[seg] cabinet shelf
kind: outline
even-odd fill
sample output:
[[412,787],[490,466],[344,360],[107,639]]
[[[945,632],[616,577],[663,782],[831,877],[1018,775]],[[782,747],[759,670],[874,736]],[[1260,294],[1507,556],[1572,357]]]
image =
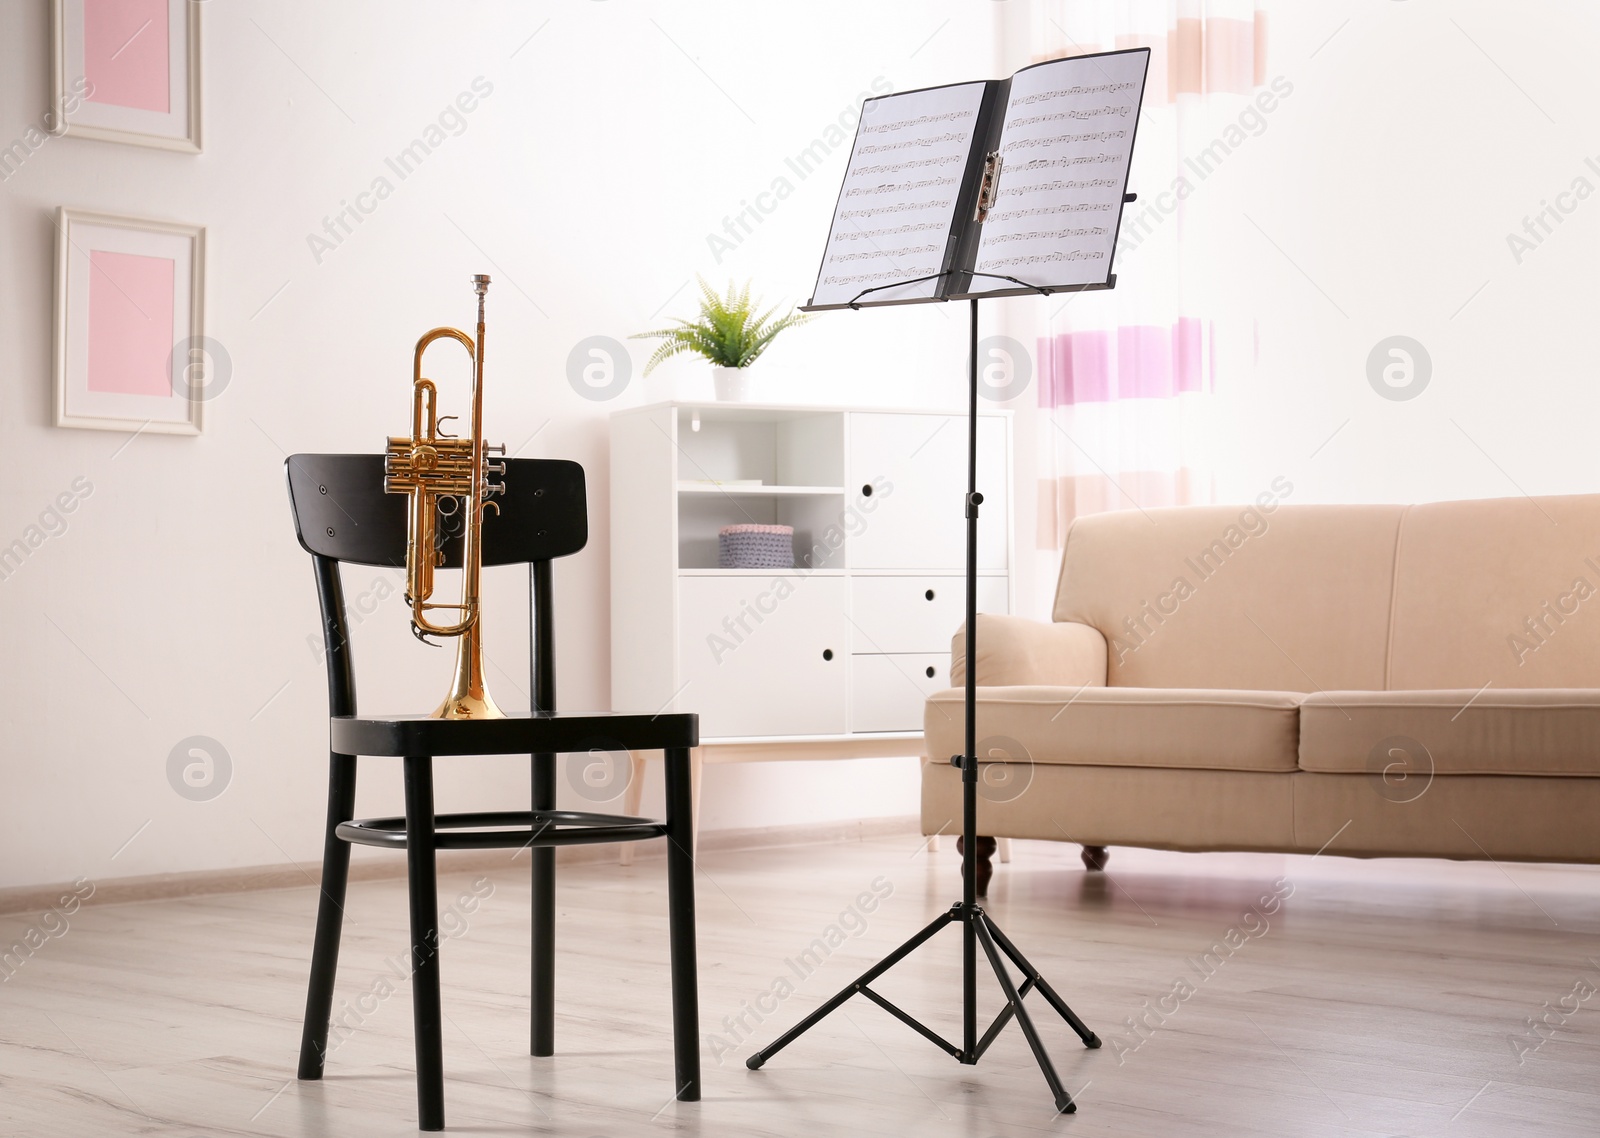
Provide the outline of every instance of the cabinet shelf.
[[843,487],[837,486],[741,485],[727,485],[687,481],[680,481],[677,485],[678,493],[685,494],[768,497],[842,496],[845,492]]

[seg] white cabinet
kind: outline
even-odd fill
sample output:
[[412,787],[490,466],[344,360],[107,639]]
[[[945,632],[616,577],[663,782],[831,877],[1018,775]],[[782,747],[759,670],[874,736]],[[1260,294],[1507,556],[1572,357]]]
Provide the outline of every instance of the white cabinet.
[[[778,745],[904,737],[921,731],[925,696],[948,685],[949,645],[964,613],[966,418],[958,413],[674,402],[621,411],[612,417],[611,462],[612,707],[621,712],[695,711],[701,716],[701,738],[712,745],[767,739]],[[1010,518],[1010,421],[1005,412],[980,413],[980,611],[1009,612]],[[793,567],[744,571],[717,568],[718,530],[737,523],[785,524],[796,531]]]

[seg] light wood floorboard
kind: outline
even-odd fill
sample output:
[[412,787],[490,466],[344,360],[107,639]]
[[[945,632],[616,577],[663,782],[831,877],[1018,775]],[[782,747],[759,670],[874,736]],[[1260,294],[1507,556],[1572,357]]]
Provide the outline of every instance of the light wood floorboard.
[[[686,1105],[672,1100],[664,870],[660,860],[561,867],[556,1058],[527,1056],[527,857],[440,882],[448,932],[443,962],[448,1130],[462,1134],[811,1136],[1258,1136],[1415,1135],[1565,1138],[1600,1135],[1600,994],[1521,1062],[1509,1042],[1583,980],[1600,988],[1600,869],[1113,850],[1108,875],[1084,873],[1075,846],[1018,842],[1012,864],[997,869],[987,910],[1107,1043],[1088,1052],[1036,996],[1028,1004],[1081,1112],[1058,1119],[1016,1026],[1010,1026],[977,1067],[961,1067],[866,1001],[854,1001],[755,1073],[742,1060],[946,907],[958,895],[957,854],[909,835],[805,848],[703,852],[698,880],[705,1101]],[[403,881],[353,884],[340,975],[340,1000],[361,1018],[334,1049],[322,1084],[293,1080],[315,899],[309,888],[83,908],[0,986],[0,1134],[36,1136],[178,1135],[367,1136],[414,1132],[409,985],[390,970],[406,949]],[[948,1036],[959,1035],[959,933],[952,927],[883,980],[882,992]],[[880,876],[894,891],[808,978],[786,967]],[[1182,978],[1194,991],[1141,1038],[1126,1025]],[[750,1032],[733,1022],[783,975],[797,990]],[[1246,939],[1206,979],[1190,965],[1236,926]],[[0,917],[0,944],[11,944],[39,917]],[[494,890],[472,914],[456,901],[479,877]],[[1275,913],[1259,906],[1281,877],[1294,890]],[[982,1023],[1000,1008],[999,988],[985,976]]]

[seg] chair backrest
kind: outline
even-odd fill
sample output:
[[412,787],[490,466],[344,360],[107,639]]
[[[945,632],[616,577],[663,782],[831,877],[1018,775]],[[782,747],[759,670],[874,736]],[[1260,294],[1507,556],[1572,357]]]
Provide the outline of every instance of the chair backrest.
[[[285,462],[299,543],[311,554],[364,565],[404,567],[407,536],[407,496],[383,491],[383,455],[360,454],[296,454]],[[588,532],[584,470],[578,463],[564,460],[511,459],[506,462],[505,493],[494,498],[500,512],[488,511],[483,524],[483,565],[542,562],[575,553],[586,547]],[[447,567],[460,567],[463,530],[461,512],[440,518]]]
[[[383,455],[368,454],[296,454],[286,460],[288,488],[298,541],[313,557],[322,616],[332,715],[354,715],[357,706],[346,615],[338,563],[404,567],[407,539],[407,496],[383,491]],[[488,511],[482,529],[484,566],[528,563],[532,593],[531,678],[535,708],[551,712],[555,705],[550,561],[582,550],[587,543],[588,527],[584,470],[578,463],[564,460],[509,459],[503,479],[507,492],[494,498],[500,512]],[[461,566],[463,519],[459,512],[439,515],[446,569]]]

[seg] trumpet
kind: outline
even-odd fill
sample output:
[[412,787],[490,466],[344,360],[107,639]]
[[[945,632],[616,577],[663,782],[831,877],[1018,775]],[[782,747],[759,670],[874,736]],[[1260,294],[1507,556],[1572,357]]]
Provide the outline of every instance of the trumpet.
[[[493,497],[505,492],[505,485],[490,478],[505,473],[506,463],[490,461],[491,454],[505,455],[505,446],[486,446],[483,437],[483,372],[485,341],[485,297],[490,277],[476,274],[473,282],[478,301],[476,340],[454,327],[436,327],[417,340],[414,356],[411,434],[387,438],[384,491],[409,496],[406,572],[406,595],[413,634],[428,644],[427,636],[457,637],[457,659],[451,689],[432,717],[442,719],[488,719],[505,717],[485,688],[482,647],[481,568],[481,529],[486,510],[500,511]],[[424,352],[440,339],[454,340],[466,349],[473,362],[470,438],[441,433],[440,424],[457,416],[437,416],[437,386],[422,374]],[[464,514],[461,599],[455,604],[432,602],[435,569],[445,561],[439,519]],[[430,613],[453,612],[454,618],[439,623]],[[455,504],[453,509],[442,508],[445,501]]]

